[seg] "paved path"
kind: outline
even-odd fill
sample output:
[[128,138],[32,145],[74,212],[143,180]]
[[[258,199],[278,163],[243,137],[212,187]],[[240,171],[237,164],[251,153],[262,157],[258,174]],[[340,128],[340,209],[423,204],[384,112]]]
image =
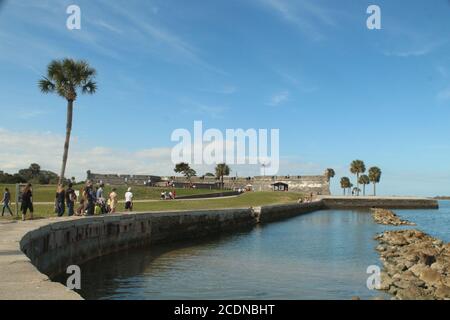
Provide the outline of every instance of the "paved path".
[[[194,201],[201,200],[199,201],[210,200],[216,200],[232,198],[238,197],[238,195],[234,195],[232,196],[215,197],[207,198],[199,198],[179,199],[169,200],[151,199],[135,200],[132,202],[137,203],[150,203],[154,202],[175,201]],[[54,202],[33,202],[34,205],[54,205]],[[125,203],[125,201],[123,200],[119,200],[119,203]],[[14,201],[13,203],[12,201],[11,205],[15,205]]]
[[65,288],[62,284],[50,281],[48,277],[38,271],[20,249],[20,241],[27,232],[48,224],[53,219],[43,219],[39,220],[21,222],[11,221],[0,221],[0,300],[34,300],[38,299],[49,300],[67,300],[82,299],[78,294]]

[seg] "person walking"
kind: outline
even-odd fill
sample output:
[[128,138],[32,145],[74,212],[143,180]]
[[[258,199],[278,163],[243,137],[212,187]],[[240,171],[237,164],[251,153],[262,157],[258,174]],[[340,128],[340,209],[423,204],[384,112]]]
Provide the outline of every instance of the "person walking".
[[8,188],[5,188],[2,201],[3,205],[2,212],[2,216],[4,216],[5,209],[7,209],[9,212],[12,217],[13,215],[13,214],[10,208],[9,203],[10,205],[11,196],[10,192]]
[[69,183],[68,188],[66,191],[66,203],[68,210],[68,216],[73,216],[74,214],[74,206],[77,199],[77,197],[74,189],[73,188],[73,184],[71,183]]
[[106,199],[105,201],[104,194],[104,184],[102,183],[101,182],[99,186],[97,189],[96,193],[97,205],[99,206],[101,215],[102,214],[106,214],[107,212]]
[[33,204],[32,187],[31,183],[28,183],[23,190],[22,195],[21,209],[22,215],[22,221],[25,221],[25,219],[28,209],[30,212],[30,218],[32,221],[33,217]]
[[130,191],[132,190],[130,186],[125,194],[125,211],[131,212],[133,207],[133,193]]
[[91,216],[94,215],[96,200],[96,192],[93,187],[92,181],[88,180],[86,184],[85,193],[85,197],[87,202],[86,209],[87,213],[86,214],[87,216]]
[[86,211],[86,204],[85,189],[84,187],[80,189],[79,194],[79,205],[76,211],[75,215],[80,216],[84,215]]
[[55,202],[56,212],[58,216],[58,217],[62,217],[64,215],[65,211],[65,205],[66,195],[65,190],[62,184],[58,185],[58,186],[55,198]]
[[118,202],[118,196],[116,192],[116,188],[113,188],[111,193],[109,195],[109,201],[110,213],[115,213],[117,208]]

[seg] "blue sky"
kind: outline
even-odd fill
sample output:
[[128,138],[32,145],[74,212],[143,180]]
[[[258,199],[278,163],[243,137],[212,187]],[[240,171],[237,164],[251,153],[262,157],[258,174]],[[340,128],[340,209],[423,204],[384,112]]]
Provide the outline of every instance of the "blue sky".
[[[170,149],[175,144],[169,140],[173,130],[179,128],[192,129],[194,120],[202,120],[206,128],[255,128],[280,128],[281,174],[316,174],[331,166],[337,171],[332,191],[339,193],[339,177],[349,174],[348,167],[352,159],[363,159],[367,166],[378,165],[384,173],[378,190],[383,194],[414,194],[425,195],[450,194],[450,50],[450,4],[447,0],[419,1],[391,0],[387,1],[227,0],[154,1],[132,0],[49,1],[7,0],[0,5],[0,141],[0,170],[12,172],[34,161],[54,171],[59,168],[65,124],[65,101],[55,95],[42,95],[37,88],[37,82],[51,59],[69,57],[88,60],[98,71],[99,92],[93,96],[80,96],[76,104],[68,174],[83,178],[87,169],[104,172],[171,174]],[[76,3],[81,9],[82,29],[69,31],[66,27],[66,7]],[[382,15],[382,30],[367,30],[367,8],[371,4],[380,5]],[[232,167],[241,175],[254,174],[256,168]]]

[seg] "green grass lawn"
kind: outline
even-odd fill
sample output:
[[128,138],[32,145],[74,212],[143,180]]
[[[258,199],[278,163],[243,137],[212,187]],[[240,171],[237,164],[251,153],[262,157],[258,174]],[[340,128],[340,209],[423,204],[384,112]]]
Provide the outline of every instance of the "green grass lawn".
[[[134,211],[164,211],[187,210],[200,210],[211,209],[234,208],[244,208],[260,206],[274,204],[294,202],[298,200],[302,196],[300,193],[288,192],[249,192],[236,197],[225,198],[221,199],[192,200],[164,201],[158,201],[143,203],[134,203]],[[34,218],[44,218],[56,216],[52,205],[35,205],[35,209]],[[123,203],[119,204],[118,212],[123,211],[124,207]],[[11,219],[7,215],[5,219]]]
[[[132,186],[133,195],[136,200],[159,200],[161,192],[166,191],[171,191],[171,188],[162,188],[139,186]],[[53,202],[55,199],[56,185],[33,185],[33,202]],[[214,190],[204,189],[187,189],[177,188],[176,191],[177,196],[182,196],[220,192],[222,190],[212,189]],[[12,195],[12,201],[15,202],[15,192],[16,188],[14,184],[0,184],[1,197],[3,194],[5,187],[8,187]],[[122,186],[115,186],[120,199],[124,198],[124,195],[128,187],[124,185]],[[105,186],[105,197],[111,192],[112,186]],[[76,185],[73,189],[78,190],[82,189],[82,185]]]

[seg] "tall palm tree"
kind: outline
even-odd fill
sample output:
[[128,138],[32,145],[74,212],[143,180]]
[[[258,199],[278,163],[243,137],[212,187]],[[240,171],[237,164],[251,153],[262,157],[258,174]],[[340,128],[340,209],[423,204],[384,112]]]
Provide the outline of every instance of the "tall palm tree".
[[231,171],[228,165],[224,163],[220,163],[222,164],[218,164],[215,169],[216,177],[219,178],[220,178],[221,184],[221,188],[225,187],[224,186],[224,181],[223,183],[224,177],[229,175]]
[[364,162],[361,160],[353,160],[350,166],[350,172],[354,174],[356,174],[357,190],[357,194],[359,197],[359,176],[366,171],[366,168]]
[[363,186],[363,194],[365,197],[365,189],[366,185],[370,184],[370,181],[368,176],[364,174],[359,177],[359,184],[362,184]]
[[63,183],[66,167],[72,127],[73,111],[73,106],[79,90],[84,94],[94,94],[97,89],[97,85],[94,80],[96,73],[95,69],[91,68],[87,62],[83,61],[76,61],[72,59],[65,59],[61,60],[55,60],[51,61],[47,68],[47,75],[38,82],[40,90],[44,93],[56,93],[67,100],[67,108],[66,135],[62,163],[59,179],[59,184]]
[[350,184],[350,179],[347,177],[342,177],[340,181],[341,189],[342,187],[343,191],[344,197],[346,193],[346,189],[349,188]]
[[371,167],[369,170],[369,179],[373,184],[374,197],[375,195],[376,197],[376,184],[380,182],[382,172],[380,168],[376,167]]

